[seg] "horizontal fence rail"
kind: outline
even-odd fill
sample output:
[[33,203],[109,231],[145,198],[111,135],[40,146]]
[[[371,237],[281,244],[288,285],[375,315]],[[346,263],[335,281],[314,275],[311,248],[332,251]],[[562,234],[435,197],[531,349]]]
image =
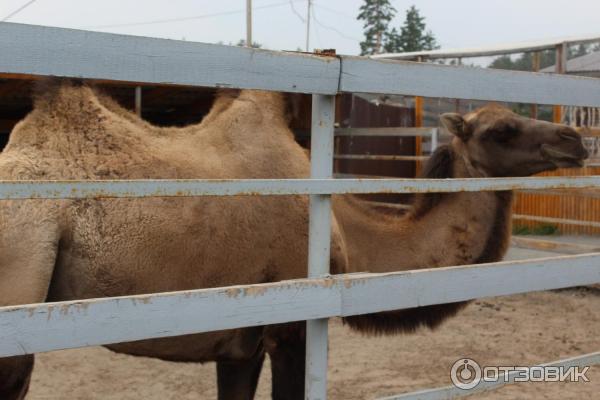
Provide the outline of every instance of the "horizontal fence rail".
[[[420,391],[382,398],[378,400],[448,400],[470,396],[474,394],[488,391],[496,389],[506,385],[515,383],[515,379],[519,376],[519,371],[511,371],[506,376],[502,375],[495,381],[491,382],[481,381],[474,389],[465,390],[454,386],[450,386]],[[600,364],[600,352],[597,352],[584,355],[536,365],[540,367],[582,367]]]
[[381,93],[465,99],[600,107],[600,79],[561,75],[383,60],[346,56],[328,57],[180,41],[19,24],[3,22],[0,26],[0,46],[2,53],[0,60],[0,76],[53,76],[127,82],[138,84],[166,84],[192,86],[258,89],[281,91],[326,94],[345,92]]
[[596,106],[600,96],[600,79],[569,76],[574,79],[570,81],[563,80],[564,75],[515,71],[499,70],[476,67],[449,66],[430,63],[418,63],[401,61],[376,60],[359,57],[342,57],[340,90],[344,92],[365,92],[477,100],[565,105]]
[[0,200],[29,199],[123,198],[207,196],[276,195],[315,195],[338,194],[395,193],[460,192],[491,191],[500,191],[520,189],[542,189],[591,188],[600,186],[600,176],[568,176],[570,177],[518,178],[478,178],[444,179],[280,179],[180,180],[114,180],[68,181],[0,181]]
[[[155,294],[6,307],[0,309],[0,357],[63,349],[296,321],[355,315],[519,293],[600,283],[600,253],[564,257],[378,274],[351,274],[273,283]],[[600,107],[600,79],[455,66],[377,60],[345,56],[334,57],[272,51],[0,22],[0,79],[49,76],[123,82],[139,85],[171,85],[268,90],[329,95],[346,92],[380,93],[510,102]],[[248,195],[323,195],[353,193],[411,193],[484,191],[526,189],[600,188],[600,176],[570,177],[464,179],[368,179],[146,180],[124,181],[0,181],[0,200],[35,199],[125,198]],[[309,357],[307,377],[315,383],[306,398],[324,398],[326,375],[322,356],[317,366]],[[326,323],[320,323],[308,334],[313,350],[326,349]],[[413,130],[411,136],[432,136],[432,141],[437,140],[436,134]],[[316,218],[320,213],[310,210],[311,225],[322,226]],[[384,136],[401,136],[407,133],[396,131],[378,132]],[[338,136],[358,135],[357,131],[338,130]],[[310,233],[311,249],[316,249],[315,233]],[[328,202],[322,202],[324,212],[330,209]],[[318,114],[324,111],[322,104],[315,109]],[[334,114],[325,116],[332,123]]]
[[581,226],[590,227],[600,228],[600,222],[596,221],[576,220],[561,218],[548,217],[529,215],[513,214],[513,219],[548,223],[555,224],[561,224]]
[[385,137],[429,137],[433,136],[438,132],[438,128],[389,127],[382,128],[339,128],[335,129],[335,136],[346,137],[346,136]]
[[100,80],[123,81],[151,84],[172,84],[190,86],[261,89],[294,92],[334,94],[338,91],[339,61],[336,57],[320,57],[297,53],[285,53],[240,47],[206,44],[175,40],[160,39],[9,23],[0,23],[0,46],[2,53],[0,60],[0,73],[9,73],[42,76],[54,76]]
[[482,297],[497,296],[591,284],[600,283],[600,252],[584,255],[429,269],[381,274],[359,273],[273,283],[144,295],[5,307],[0,309],[0,357],[88,346],[246,327],[339,316],[347,316],[469,300]]
[[334,156],[334,159],[341,160],[358,160],[381,161],[425,161],[430,158],[427,156],[417,156],[395,155],[366,155],[346,154]]
[[600,246],[595,246],[575,243],[536,239],[516,236],[512,236],[511,240],[511,244],[516,247],[549,252],[554,252],[562,254],[582,254],[600,252]]

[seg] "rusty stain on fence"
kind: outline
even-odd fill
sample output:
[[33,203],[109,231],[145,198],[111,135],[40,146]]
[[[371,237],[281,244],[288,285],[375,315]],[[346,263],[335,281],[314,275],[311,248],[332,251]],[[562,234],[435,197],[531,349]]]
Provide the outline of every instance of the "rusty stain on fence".
[[0,200],[33,199],[78,199],[172,197],[216,196],[300,195],[308,195],[378,193],[411,193],[497,191],[521,189],[537,189],[594,188],[600,185],[600,176],[564,176],[566,177],[522,178],[429,179],[269,179],[221,180],[174,180],[68,181],[0,181]]

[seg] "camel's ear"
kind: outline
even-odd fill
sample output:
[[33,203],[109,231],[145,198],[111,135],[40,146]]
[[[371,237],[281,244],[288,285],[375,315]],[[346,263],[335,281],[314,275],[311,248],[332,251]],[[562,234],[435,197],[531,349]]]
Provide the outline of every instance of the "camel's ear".
[[457,113],[445,113],[440,116],[440,120],[443,126],[452,134],[460,138],[464,141],[466,141],[471,137],[471,133],[465,121],[461,115]]

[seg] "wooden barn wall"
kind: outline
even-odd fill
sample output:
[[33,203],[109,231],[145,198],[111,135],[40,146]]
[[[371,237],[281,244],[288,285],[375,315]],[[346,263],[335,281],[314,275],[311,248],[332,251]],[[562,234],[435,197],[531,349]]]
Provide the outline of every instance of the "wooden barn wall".
[[[513,211],[518,214],[586,221],[600,222],[600,190],[557,190],[550,193],[538,192],[517,192]],[[551,224],[517,219],[512,223],[516,226],[524,226],[532,229],[544,225],[554,225],[558,227],[560,233],[567,234],[600,234],[600,228],[561,224]],[[600,175],[600,167],[585,167],[587,168],[563,169],[539,174],[538,176],[577,176]]]
[[[357,95],[345,94],[338,98],[336,113],[339,117],[337,121],[342,128],[410,127],[414,125],[414,109],[381,104],[377,105],[370,102]],[[416,141],[414,137],[337,137],[336,142],[336,154],[355,155],[415,155],[416,149]],[[412,178],[416,176],[416,165],[414,161],[349,160],[336,160],[334,164],[335,173]],[[408,202],[413,195],[391,194],[376,194],[363,196],[374,201]]]

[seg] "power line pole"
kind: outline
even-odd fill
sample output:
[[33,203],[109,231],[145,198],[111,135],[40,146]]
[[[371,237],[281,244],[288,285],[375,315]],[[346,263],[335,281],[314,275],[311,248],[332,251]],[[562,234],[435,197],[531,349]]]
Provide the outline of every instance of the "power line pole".
[[310,26],[311,14],[312,0],[307,0],[307,9],[306,30],[306,52],[310,52],[310,48],[309,43],[310,45]]
[[248,47],[252,47],[252,0],[246,0],[246,46]]

